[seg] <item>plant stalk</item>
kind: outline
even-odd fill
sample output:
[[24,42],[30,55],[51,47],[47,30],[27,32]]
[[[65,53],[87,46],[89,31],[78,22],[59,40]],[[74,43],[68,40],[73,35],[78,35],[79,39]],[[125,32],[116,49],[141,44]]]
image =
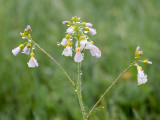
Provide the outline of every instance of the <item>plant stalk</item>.
[[81,63],[78,63],[78,75],[77,88],[77,94],[80,106],[83,118],[83,120],[86,120],[85,111],[84,105],[83,104],[81,90],[82,92],[81,83]]
[[136,62],[137,64],[138,58],[136,58],[134,62],[130,65],[129,64],[128,68],[125,69],[113,82],[106,90],[99,99],[94,106],[93,106],[88,115],[87,120],[89,119],[90,116],[91,118],[91,113],[93,116],[92,111],[93,113],[95,109],[100,102],[105,96],[113,86],[114,86],[124,73],[125,73],[134,65],[135,65]]

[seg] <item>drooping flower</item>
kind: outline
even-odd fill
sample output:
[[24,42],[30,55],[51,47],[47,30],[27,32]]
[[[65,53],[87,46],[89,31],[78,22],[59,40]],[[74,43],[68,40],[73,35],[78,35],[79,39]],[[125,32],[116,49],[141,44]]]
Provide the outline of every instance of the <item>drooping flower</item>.
[[20,44],[19,47],[13,49],[12,52],[14,56],[16,56],[24,46],[23,44]]
[[83,60],[83,56],[81,52],[80,53],[80,48],[76,48],[76,53],[74,57],[74,61],[77,62],[81,62]]
[[[79,40],[80,38],[80,49],[82,52],[83,48],[84,50],[87,43],[88,43],[87,39],[85,35],[81,35],[83,36],[80,36]],[[76,46],[77,46],[77,45],[76,44]]]
[[94,44],[90,49],[91,54],[92,56],[96,56],[97,58],[101,57],[101,52],[98,47],[97,48]]
[[30,55],[31,57],[28,63],[27,62],[28,66],[29,67],[33,67],[31,68],[35,67],[38,67],[38,63],[34,56],[34,55],[33,51]]
[[143,63],[148,64],[152,64],[152,61],[150,61],[146,59],[146,60],[143,61]]
[[88,42],[87,40],[81,40],[80,43],[80,49],[82,52],[83,48],[84,50]]
[[101,52],[98,47],[95,46],[93,41],[89,42],[86,44],[85,50],[86,49],[90,49],[90,52],[92,56],[96,56],[97,58],[101,57]]
[[63,49],[62,55],[67,56],[72,56],[72,43],[71,42],[67,42],[67,44],[65,45],[67,45],[64,50]]
[[62,42],[61,40],[61,45],[64,45],[65,46],[68,40],[65,38],[63,38]]
[[138,85],[145,84],[147,81],[147,76],[142,69],[143,68],[139,66],[137,67],[138,73],[137,75],[138,79],[137,77],[138,81]]
[[74,33],[74,31],[73,27],[69,27],[66,31],[69,35],[70,34]]
[[29,31],[30,29],[31,31],[31,28],[29,24],[26,29]]
[[24,53],[28,55],[30,52],[30,47],[29,49],[26,45],[25,48],[24,48],[22,53]]
[[91,28],[93,25],[90,23],[85,23],[85,26]]
[[22,54],[23,53],[28,55],[30,53],[30,49],[31,45],[32,44],[28,43],[23,50]]
[[89,27],[89,32],[91,35],[95,35],[96,33],[96,29],[90,28]]

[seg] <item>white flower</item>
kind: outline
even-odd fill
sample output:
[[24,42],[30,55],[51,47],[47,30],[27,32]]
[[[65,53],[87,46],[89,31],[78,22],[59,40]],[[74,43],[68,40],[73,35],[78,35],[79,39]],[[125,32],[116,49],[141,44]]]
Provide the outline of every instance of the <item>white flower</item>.
[[33,67],[31,68],[35,67],[39,67],[38,66],[37,60],[33,57],[32,56],[27,64],[28,64],[28,67]]
[[147,76],[144,72],[143,70],[138,70],[138,75],[137,73],[138,79],[138,85],[139,85],[143,84],[147,82]]
[[89,32],[91,35],[95,35],[96,33],[96,29],[90,28],[89,27]]
[[92,56],[96,56],[97,58],[101,57],[101,52],[98,47],[97,47],[94,45],[93,45],[90,47],[90,51]]
[[68,40],[65,38],[64,37],[61,43],[61,45],[66,45],[66,44]]
[[91,28],[93,25],[90,23],[85,23],[85,26]]
[[90,42],[87,42],[86,45],[85,49],[89,49],[94,45]]
[[74,29],[70,27],[65,31],[69,34],[72,34],[74,31]]
[[68,46],[63,50],[62,55],[67,56],[72,56],[72,47]]
[[30,47],[29,49],[26,45],[25,48],[24,48],[22,53],[24,53],[28,55],[30,52]]
[[16,47],[18,48],[14,48],[12,51],[13,55],[16,56],[20,51],[21,50],[20,47]]
[[84,49],[88,42],[87,39],[85,40],[81,40],[80,43],[80,50],[82,51]]
[[74,57],[74,61],[77,62],[81,62],[83,60],[83,56],[81,52],[79,51],[77,52],[76,53]]

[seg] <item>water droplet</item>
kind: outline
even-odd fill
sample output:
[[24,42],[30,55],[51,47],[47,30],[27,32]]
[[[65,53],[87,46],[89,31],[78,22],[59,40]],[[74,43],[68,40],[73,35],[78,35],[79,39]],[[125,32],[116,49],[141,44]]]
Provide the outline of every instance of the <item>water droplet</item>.
[[80,72],[80,75],[82,75],[82,72]]

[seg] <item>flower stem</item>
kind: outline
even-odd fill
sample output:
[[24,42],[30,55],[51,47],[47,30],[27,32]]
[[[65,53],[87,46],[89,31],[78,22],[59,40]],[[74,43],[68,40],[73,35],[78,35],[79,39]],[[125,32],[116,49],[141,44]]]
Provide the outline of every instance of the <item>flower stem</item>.
[[80,106],[83,118],[83,120],[86,120],[85,111],[82,99],[81,89],[82,91],[81,86],[81,77],[80,79],[81,75],[81,63],[78,63],[78,75],[77,88],[77,94]]
[[61,69],[68,79],[71,85],[76,89],[76,85],[72,80],[68,74],[66,72],[56,60],[48,53],[43,49],[35,42],[31,39],[31,42],[36,46],[45,54],[53,61],[57,64],[57,66]]
[[88,115],[87,120],[90,119],[88,118],[92,116],[90,115],[94,115],[91,113],[93,113],[97,106],[104,97],[109,91],[117,82],[125,72],[129,70],[136,62],[137,64],[138,58],[136,58],[134,62],[130,65],[129,64],[128,68],[125,69],[113,82],[106,90],[99,99],[94,106],[93,106]]

